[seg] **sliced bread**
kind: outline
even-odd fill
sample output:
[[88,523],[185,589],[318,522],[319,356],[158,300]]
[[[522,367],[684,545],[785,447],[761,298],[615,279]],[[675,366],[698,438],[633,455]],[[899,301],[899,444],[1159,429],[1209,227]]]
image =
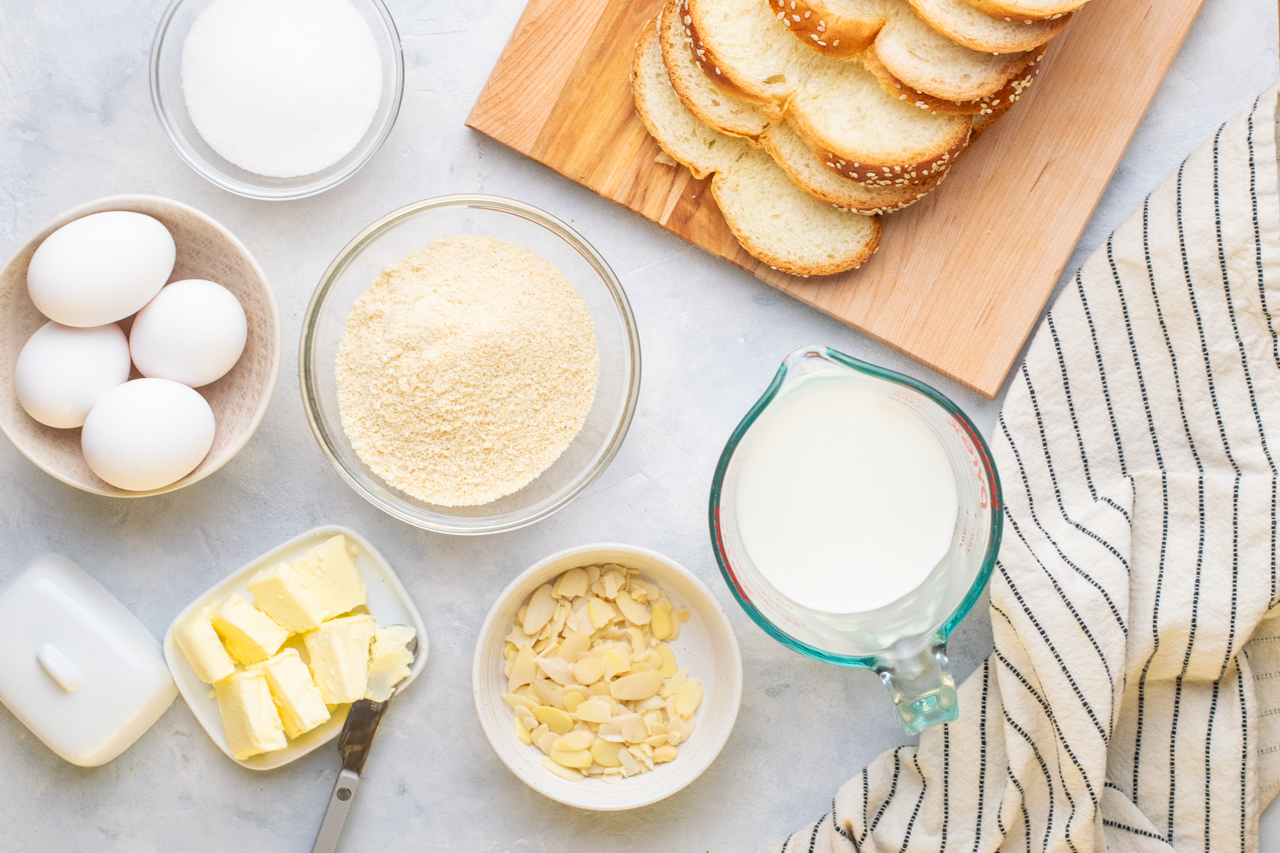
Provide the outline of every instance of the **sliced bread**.
[[954,42],[918,18],[902,0],[901,11],[893,16],[877,36],[870,49],[895,77],[917,90],[941,99],[960,102],[982,99],[998,92],[1025,67],[1032,56],[1026,52],[998,54],[975,51]]
[[[937,98],[954,101],[971,101],[993,94],[1005,85],[1025,62],[1024,51],[1010,53],[973,50],[951,39],[919,18],[906,0],[769,0],[771,13],[806,46],[819,53],[846,59],[860,55],[848,52],[849,44],[866,40],[862,37],[872,26],[880,25],[874,36],[863,47],[875,52],[894,76],[916,89]],[[962,0],[952,0],[974,13]]]
[[974,101],[962,102],[947,101],[919,91],[895,77],[879,60],[873,49],[863,55],[862,62],[878,79],[885,90],[898,96],[900,100],[933,113],[954,113],[981,116],[1003,111],[1016,102],[1037,77],[1044,53],[1027,53],[1025,63],[1017,75],[1006,84],[1004,88],[994,94]]
[[765,148],[800,189],[818,199],[842,208],[868,213],[881,213],[901,209],[920,199],[942,180],[944,168],[917,180],[894,174],[886,181],[859,182],[839,175],[803,141],[787,123],[770,124],[754,104],[722,91],[709,80],[693,60],[689,44],[679,18],[680,0],[667,0],[660,21],[661,50],[670,82],[684,106],[696,117],[715,128],[742,137]]
[[866,166],[886,174],[928,176],[951,161],[966,145],[972,121],[968,115],[932,114],[889,94],[863,63],[833,59],[805,48],[771,12],[766,0],[684,0],[682,20],[693,45],[694,57],[710,79],[731,93],[759,103],[767,118],[774,123],[785,117],[810,146],[828,161],[858,165],[845,175],[859,181],[856,172]]
[[671,85],[662,58],[656,19],[649,21],[642,30],[632,63],[632,87],[637,114],[665,152],[701,178],[712,174],[710,190],[732,233],[748,253],[773,267],[796,275],[827,275],[858,267],[876,251],[883,231],[877,218],[845,211],[819,201],[799,190],[768,154],[741,139],[718,132],[702,123],[684,107]]
[[1022,21],[1053,20],[1066,15],[1085,5],[1088,0],[965,0],[969,5],[993,18],[1004,21]]
[[1069,16],[1039,21],[1007,21],[994,18],[980,11],[963,0],[909,0],[911,8],[920,19],[951,40],[973,50],[991,53],[1010,53],[1030,51],[1041,46],[1060,33],[1069,21]]

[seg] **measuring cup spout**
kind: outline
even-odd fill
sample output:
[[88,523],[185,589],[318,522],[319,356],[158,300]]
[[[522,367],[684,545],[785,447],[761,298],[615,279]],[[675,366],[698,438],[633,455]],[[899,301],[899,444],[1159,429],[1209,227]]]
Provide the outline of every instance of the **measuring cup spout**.
[[914,735],[931,726],[954,721],[958,718],[958,699],[948,663],[945,643],[932,638],[923,647],[905,648],[901,646],[876,658],[874,669],[890,693],[901,723],[908,734]]

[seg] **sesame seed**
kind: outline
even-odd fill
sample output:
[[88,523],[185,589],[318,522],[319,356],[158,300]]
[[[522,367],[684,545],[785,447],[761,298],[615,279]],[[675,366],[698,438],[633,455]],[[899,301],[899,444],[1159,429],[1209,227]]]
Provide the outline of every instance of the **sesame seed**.
[[800,22],[802,19],[799,15],[793,14],[792,17],[795,22]]

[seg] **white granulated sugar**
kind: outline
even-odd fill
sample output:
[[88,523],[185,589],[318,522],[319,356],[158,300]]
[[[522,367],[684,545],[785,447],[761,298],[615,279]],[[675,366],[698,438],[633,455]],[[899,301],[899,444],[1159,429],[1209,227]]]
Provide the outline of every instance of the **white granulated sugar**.
[[600,368],[593,321],[581,295],[558,269],[527,249],[487,236],[446,237],[387,266],[355,303],[346,323],[336,362],[339,408],[344,429],[358,457],[388,484],[413,497],[441,506],[473,506],[487,503],[523,488],[552,464],[581,429],[594,398]]
[[201,137],[222,157],[245,170],[268,177],[288,178],[312,174],[333,165],[353,150],[369,128],[381,98],[382,74],[378,49],[367,22],[347,0],[216,0],[199,15],[186,37],[182,57],[182,81],[188,113]]

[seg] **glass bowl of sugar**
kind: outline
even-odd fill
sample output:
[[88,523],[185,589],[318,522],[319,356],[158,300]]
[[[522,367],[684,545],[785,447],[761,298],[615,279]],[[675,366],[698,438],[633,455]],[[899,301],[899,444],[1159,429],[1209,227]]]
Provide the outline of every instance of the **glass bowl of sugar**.
[[159,23],[151,53],[150,80],[153,105],[165,133],[180,156],[201,176],[229,192],[260,200],[292,200],[317,195],[345,181],[371,159],[389,135],[399,112],[404,82],[403,54],[395,24],[381,0],[172,0]]
[[641,369],[639,334],[623,286],[598,252],[564,222],[523,202],[486,195],[454,195],[417,202],[387,214],[355,236],[326,269],[303,318],[299,368],[305,412],[321,449],[339,474],[358,494],[385,512],[419,528],[456,535],[490,534],[522,528],[561,510],[602,475],[622,445],[637,406]]

